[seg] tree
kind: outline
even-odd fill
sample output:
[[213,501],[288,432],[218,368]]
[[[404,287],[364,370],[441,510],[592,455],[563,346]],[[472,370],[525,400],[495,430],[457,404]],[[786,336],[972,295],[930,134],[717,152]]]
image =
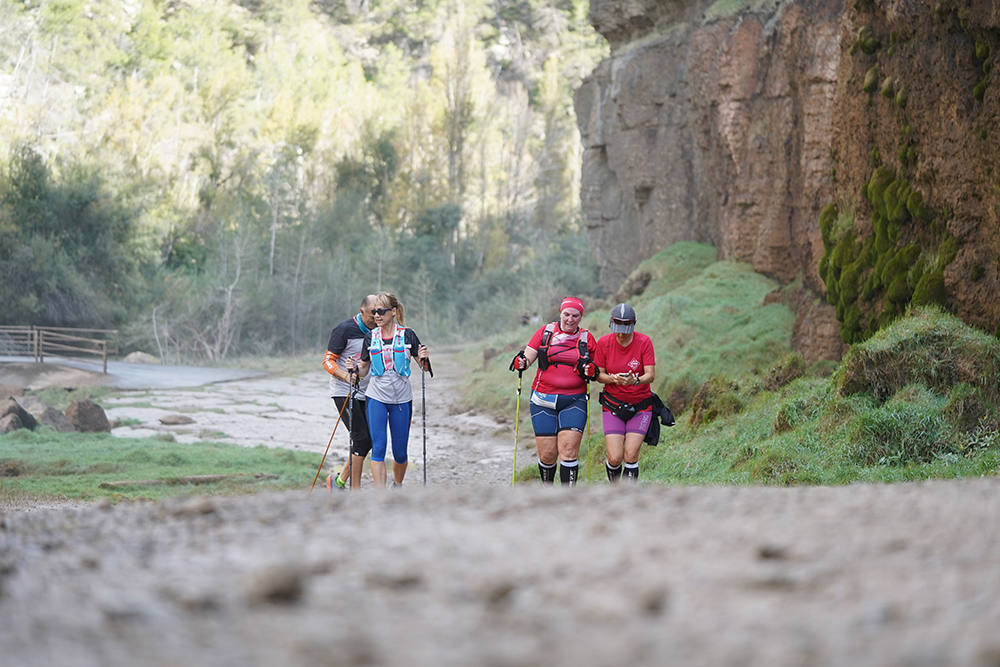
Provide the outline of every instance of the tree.
[[131,316],[135,303],[142,303],[143,291],[139,283],[142,257],[133,247],[135,214],[109,196],[103,183],[93,170],[79,165],[69,165],[63,178],[56,179],[34,147],[22,145],[13,154],[0,189],[0,272],[3,277],[0,298],[5,305],[1,316],[6,323],[81,326],[114,326]]

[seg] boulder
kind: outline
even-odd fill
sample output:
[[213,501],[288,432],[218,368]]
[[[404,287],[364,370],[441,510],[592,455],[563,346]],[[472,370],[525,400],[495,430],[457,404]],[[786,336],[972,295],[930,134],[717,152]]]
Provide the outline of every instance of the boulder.
[[123,358],[123,361],[127,363],[135,363],[157,365],[161,363],[158,358],[150,354],[140,351],[135,351],[130,353]]
[[37,420],[48,406],[35,396],[27,395],[16,395],[15,393],[14,397],[17,402],[28,412]]
[[104,409],[89,399],[80,399],[72,402],[65,413],[76,430],[83,432],[110,432],[111,426]]
[[40,414],[35,415],[39,424],[46,425],[59,432],[72,432],[76,430],[73,423],[62,411],[50,406],[45,406]]
[[191,416],[176,414],[168,415],[159,418],[159,423],[166,425],[183,425],[195,423],[195,421]]
[[11,413],[0,417],[0,434],[9,433],[24,427],[17,413]]
[[40,424],[49,426],[55,430],[61,432],[71,432],[75,430],[74,426],[67,416],[61,411],[44,403],[35,396],[26,395],[16,397],[17,402]]
[[27,410],[26,411],[14,397],[9,397],[0,403],[0,417],[6,417],[13,414],[17,416],[19,425],[13,428],[23,428],[33,429],[38,425],[36,420]]

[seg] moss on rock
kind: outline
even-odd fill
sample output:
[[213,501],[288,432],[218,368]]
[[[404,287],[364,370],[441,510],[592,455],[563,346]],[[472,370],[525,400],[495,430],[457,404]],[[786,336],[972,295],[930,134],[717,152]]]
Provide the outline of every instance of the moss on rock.
[[944,281],[943,270],[938,269],[925,273],[917,284],[913,292],[912,303],[917,306],[934,305],[944,306],[947,301],[947,293]]
[[958,251],[958,241],[947,232],[945,225],[936,223],[921,193],[889,166],[878,165],[861,191],[871,206],[871,234],[859,235],[854,219],[840,214],[837,206],[830,204],[822,210],[819,221],[825,249],[818,268],[827,289],[827,301],[835,307],[836,315],[841,324],[841,339],[848,343],[863,341],[879,328],[893,322],[911,305],[947,305],[948,295],[943,276],[944,268],[954,260]]
[[863,82],[862,89],[864,92],[871,93],[875,90],[878,85],[878,70],[877,66],[873,66],[867,71]]

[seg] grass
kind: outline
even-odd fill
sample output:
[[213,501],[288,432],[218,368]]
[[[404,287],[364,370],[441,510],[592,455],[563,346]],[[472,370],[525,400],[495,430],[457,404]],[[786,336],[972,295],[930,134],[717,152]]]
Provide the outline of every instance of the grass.
[[[776,359],[789,355],[794,314],[781,303],[762,305],[765,296],[779,287],[777,283],[753,271],[748,265],[715,261],[716,250],[710,245],[683,242],[674,245],[640,264],[632,276],[646,274],[649,282],[643,293],[629,300],[638,312],[637,330],[651,336],[657,355],[657,377],[652,389],[667,400],[676,413],[684,410],[702,384],[712,377],[764,377]],[[470,370],[465,393],[465,405],[513,416],[516,377],[507,370],[512,357],[528,340],[535,329],[523,326],[520,330],[493,335],[481,346],[463,352],[465,364]],[[586,313],[582,324],[598,338],[608,332],[608,307]],[[522,393],[527,396],[534,373],[532,368],[522,379]],[[555,320],[555,312],[547,316]]]
[[[744,265],[715,261],[714,248],[684,242],[667,249],[640,265],[629,280],[646,271],[650,282],[643,293],[629,300],[639,315],[637,330],[652,336],[657,354],[657,378],[653,389],[673,407],[678,425],[662,429],[659,447],[643,447],[640,461],[643,479],[672,484],[844,484],[856,482],[883,482],[996,475],[1000,468],[1000,341],[935,308],[915,309],[862,344],[856,344],[840,363],[807,365],[790,347],[793,314],[779,302],[763,306],[763,297],[777,286]],[[507,368],[511,357],[532,333],[525,330],[494,336],[486,346],[497,353],[485,361],[470,354],[467,400],[513,417],[514,381]],[[591,432],[581,447],[582,478],[605,484],[603,439],[597,406],[591,406]],[[589,313],[583,324],[597,336],[607,332],[606,313]],[[524,378],[521,428],[531,429],[526,414],[533,370]],[[538,479],[532,465],[518,470],[519,481]]]
[[[316,457],[310,454],[260,446],[249,448],[213,442],[182,444],[156,439],[117,438],[108,434],[58,433],[45,427],[35,432],[22,429],[0,437],[0,484],[5,494],[16,494],[22,497],[55,498],[79,500],[112,499],[157,499],[198,494],[235,494],[266,490],[295,488],[308,489],[315,474]],[[102,489],[99,484],[123,480],[167,480],[163,485]],[[207,474],[233,475],[233,477],[209,484],[181,483],[181,478]],[[248,477],[257,474],[277,475],[276,479],[258,480]]]
[[[673,484],[841,484],[997,475],[1000,463],[1000,341],[937,309],[917,309],[851,349],[841,362],[809,365],[790,346],[794,314],[781,303],[764,304],[764,297],[779,286],[742,264],[716,261],[714,247],[680,242],[640,264],[629,281],[646,286],[642,293],[628,299],[639,315],[637,330],[652,336],[657,356],[657,377],[653,389],[673,407],[678,425],[662,429],[659,447],[642,447],[642,480]],[[103,434],[60,434],[45,428],[0,436],[0,503],[5,497],[90,499],[159,498],[178,495],[242,493],[275,488],[308,488],[315,473],[315,456],[279,449],[251,448],[208,442],[185,445],[162,439],[122,439]],[[460,409],[474,408],[513,418],[517,377],[507,370],[511,358],[535,330],[524,326],[520,330],[499,333],[460,352],[468,370]],[[279,475],[277,480],[254,481],[238,478],[210,485],[167,484],[124,490],[100,489],[100,483],[128,479],[172,479],[213,473]],[[597,406],[591,405],[591,429],[581,449],[581,477],[591,483],[605,483],[603,438]],[[98,387],[68,392],[59,390],[41,399],[58,407],[84,395],[98,399],[110,391]],[[592,307],[582,322],[597,338],[607,332],[607,307]],[[531,432],[527,401],[534,369],[523,377],[520,409],[521,433]],[[520,467],[516,478],[524,483],[538,478],[534,465]],[[289,371],[300,362],[277,359],[269,367]],[[302,369],[312,369],[313,357],[300,360]]]
[[108,387],[93,386],[72,389],[50,388],[29,391],[42,402],[59,410],[64,411],[73,401],[87,399],[100,403],[102,399],[108,396],[118,394],[117,390]]

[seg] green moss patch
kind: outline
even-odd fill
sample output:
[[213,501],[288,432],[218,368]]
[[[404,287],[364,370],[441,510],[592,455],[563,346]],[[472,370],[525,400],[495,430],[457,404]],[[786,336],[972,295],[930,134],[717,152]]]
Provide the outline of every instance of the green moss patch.
[[821,211],[819,223],[825,250],[818,268],[827,290],[827,301],[836,308],[836,315],[841,324],[841,338],[851,344],[864,340],[879,328],[890,323],[910,306],[936,305],[948,307],[948,294],[944,279],[944,269],[958,254],[958,242],[939,225],[934,224],[933,215],[922,194],[892,168],[882,165],[874,169],[862,192],[870,207],[871,231],[866,233],[858,232],[853,209],[830,204]]

